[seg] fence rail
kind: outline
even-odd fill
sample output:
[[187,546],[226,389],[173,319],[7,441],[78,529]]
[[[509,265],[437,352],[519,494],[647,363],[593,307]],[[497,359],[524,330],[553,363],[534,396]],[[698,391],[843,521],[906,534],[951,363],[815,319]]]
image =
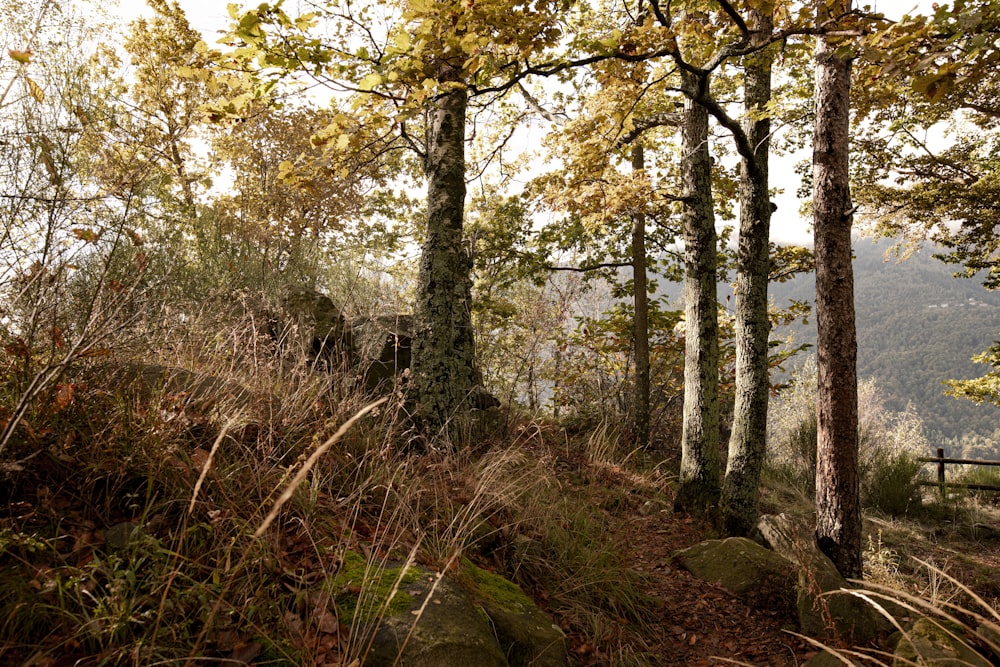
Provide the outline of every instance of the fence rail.
[[937,457],[918,457],[917,461],[937,464],[937,481],[921,481],[920,484],[939,487],[943,498],[948,488],[953,488],[995,491],[1000,492],[1000,486],[995,485],[971,483],[951,483],[946,481],[945,466],[948,464],[990,466],[1000,466],[1000,461],[965,459],[944,457],[944,448],[937,448]]

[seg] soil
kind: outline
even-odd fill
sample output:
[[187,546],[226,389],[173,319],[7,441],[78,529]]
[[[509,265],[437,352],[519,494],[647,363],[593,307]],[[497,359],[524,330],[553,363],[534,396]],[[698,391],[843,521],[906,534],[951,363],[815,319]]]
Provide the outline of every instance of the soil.
[[816,650],[788,631],[795,629],[795,619],[766,610],[766,600],[752,606],[718,586],[700,580],[675,565],[671,556],[677,551],[714,536],[708,528],[688,517],[679,517],[666,509],[644,516],[626,517],[617,530],[624,540],[628,539],[627,547],[637,570],[649,576],[650,592],[660,602],[661,614],[652,624],[648,636],[650,654],[660,656],[662,665],[686,665],[693,666],[729,664],[734,661],[757,666],[792,667],[803,664]]
[[[814,646],[794,634],[797,619],[768,609],[768,600],[745,601],[717,585],[698,579],[674,562],[674,553],[705,540],[719,537],[711,526],[690,516],[673,513],[671,494],[653,493],[653,500],[647,500],[649,479],[636,476],[616,466],[596,466],[574,456],[561,467],[588,471],[581,484],[603,486],[612,494],[628,489],[636,493],[636,499],[606,513],[605,520],[609,531],[622,547],[631,566],[646,578],[647,593],[656,600],[656,615],[632,629],[630,638],[636,645],[633,649],[649,660],[643,664],[699,667],[713,665],[740,664],[764,667],[796,667],[805,663],[817,652]],[[609,665],[622,663],[608,655],[605,647],[592,644],[592,640],[570,633],[573,652],[583,665]]]

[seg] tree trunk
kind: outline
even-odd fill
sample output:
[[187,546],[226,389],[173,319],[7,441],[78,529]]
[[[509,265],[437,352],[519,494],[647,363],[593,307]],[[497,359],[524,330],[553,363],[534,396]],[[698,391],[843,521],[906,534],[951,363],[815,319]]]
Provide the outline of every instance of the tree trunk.
[[[708,143],[708,112],[688,96],[685,102],[682,129],[682,185],[684,201],[681,217],[685,247],[685,375],[680,483],[675,503],[675,510],[705,515],[715,514],[720,492],[718,371],[717,236],[715,228],[711,184],[711,162]],[[683,86],[691,90],[708,85],[707,77],[701,79],[685,71],[682,75]]]
[[419,270],[410,386],[417,414],[431,431],[442,430],[463,406],[476,382],[474,367],[474,344],[471,317],[471,258],[463,243],[463,228],[465,197],[465,129],[467,94],[464,89],[454,89],[440,96],[429,115],[425,170],[428,180],[426,235]]
[[[649,402],[650,390],[650,364],[648,330],[647,259],[645,240],[645,229],[646,217],[641,209],[632,213],[632,257],[634,308],[633,334],[635,358],[635,381],[633,403],[634,417],[633,426],[636,447],[643,448],[648,447],[650,410]],[[634,177],[638,177],[645,169],[644,153],[642,145],[637,143],[632,150],[632,168]]]
[[[740,218],[735,295],[736,376],[734,414],[722,500],[722,526],[727,535],[746,536],[755,528],[758,516],[759,481],[766,449],[767,412],[770,387],[767,362],[770,321],[768,315],[769,233],[772,208],[768,190],[770,118],[766,117],[755,118],[755,114],[764,113],[771,96],[771,51],[766,49],[751,57],[745,62],[744,101],[745,111],[744,132],[756,155],[753,161],[743,160],[741,167],[740,194]],[[758,43],[769,35],[773,22],[771,15],[750,10],[748,23]]]
[[[858,456],[858,425],[856,359],[856,340],[851,239],[852,209],[849,186],[849,123],[850,63],[836,55],[837,44],[832,38],[820,37],[816,50],[814,143],[813,148],[813,197],[816,275],[817,355],[818,377],[817,413],[818,425],[816,485],[817,537],[820,547],[833,561],[844,576],[858,577],[862,575]],[[839,0],[830,8],[823,2],[817,2],[817,25],[850,10],[850,0]]]

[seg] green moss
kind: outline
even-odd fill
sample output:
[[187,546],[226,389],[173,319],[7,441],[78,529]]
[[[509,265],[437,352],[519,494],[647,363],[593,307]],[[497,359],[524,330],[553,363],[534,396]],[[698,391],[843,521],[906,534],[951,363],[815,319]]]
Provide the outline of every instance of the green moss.
[[480,598],[491,601],[508,610],[518,611],[534,606],[534,602],[515,584],[502,577],[475,566],[467,559],[462,559],[462,570],[475,592]]
[[363,556],[355,552],[346,552],[343,558],[343,562],[336,575],[327,579],[325,586],[334,597],[337,605],[337,613],[342,623],[350,623],[360,614],[360,620],[366,621],[381,610],[399,580],[398,588],[385,611],[385,615],[393,615],[405,612],[413,603],[413,597],[404,591],[404,587],[413,583],[421,576],[416,569],[411,567],[400,578],[402,566],[379,568],[373,565],[371,567]]

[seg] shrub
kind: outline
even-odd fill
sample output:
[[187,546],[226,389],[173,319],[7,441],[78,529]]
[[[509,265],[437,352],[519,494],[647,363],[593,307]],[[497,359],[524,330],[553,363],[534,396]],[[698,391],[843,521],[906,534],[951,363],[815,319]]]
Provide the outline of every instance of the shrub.
[[[920,417],[911,410],[896,413],[888,409],[874,379],[859,382],[859,471],[863,506],[894,515],[903,514],[919,503],[919,478],[922,466],[916,459],[917,453],[929,449]],[[810,496],[814,493],[816,461],[817,421],[815,408],[816,396],[816,360],[810,356],[795,374],[788,389],[773,403],[769,418],[768,465],[783,472],[781,477],[793,483]]]
[[861,497],[863,507],[874,509],[893,516],[900,516],[920,505],[921,499],[919,478],[923,466],[912,453],[905,451],[888,451],[884,449],[876,449],[867,463],[868,468],[862,478]]

